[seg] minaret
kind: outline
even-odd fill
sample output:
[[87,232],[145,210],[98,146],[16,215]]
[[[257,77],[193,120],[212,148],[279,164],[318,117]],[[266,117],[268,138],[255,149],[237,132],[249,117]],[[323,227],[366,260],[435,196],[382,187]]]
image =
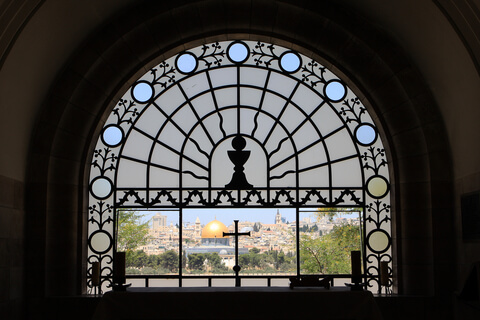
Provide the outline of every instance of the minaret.
[[199,218],[200,217],[197,217],[195,223],[195,238],[201,238],[201,230],[202,232],[201,224]]
[[282,223],[281,218],[281,214],[279,213],[279,209],[277,209],[277,212],[275,218],[275,224],[280,224]]

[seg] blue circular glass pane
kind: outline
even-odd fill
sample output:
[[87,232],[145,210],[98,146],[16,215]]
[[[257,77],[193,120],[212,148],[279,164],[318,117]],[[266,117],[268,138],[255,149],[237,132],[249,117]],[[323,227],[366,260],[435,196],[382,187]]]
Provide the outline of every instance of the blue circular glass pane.
[[326,85],[325,92],[326,96],[332,101],[339,101],[343,99],[346,93],[346,89],[344,85],[341,82],[337,81],[331,81]]
[[197,61],[193,54],[187,53],[183,53],[185,54],[180,55],[177,60],[177,67],[179,71],[185,73],[189,73],[195,70],[197,65]]
[[231,45],[229,49],[228,54],[231,60],[238,63],[244,62],[247,59],[249,51],[246,45],[238,42]]
[[122,142],[123,138],[123,132],[119,127],[115,126],[110,126],[106,128],[105,127],[103,134],[103,140],[107,146],[113,147],[118,145]]
[[153,95],[153,90],[152,86],[148,83],[144,82],[139,82],[134,86],[133,91],[132,90],[134,99],[140,102],[145,102],[151,99]]
[[282,69],[288,72],[293,72],[297,71],[300,67],[301,62],[299,56],[296,54],[292,52],[288,52],[282,56],[280,62]]
[[377,135],[376,130],[370,125],[365,124],[359,126],[356,131],[356,138],[359,143],[365,145],[369,145],[376,141]]

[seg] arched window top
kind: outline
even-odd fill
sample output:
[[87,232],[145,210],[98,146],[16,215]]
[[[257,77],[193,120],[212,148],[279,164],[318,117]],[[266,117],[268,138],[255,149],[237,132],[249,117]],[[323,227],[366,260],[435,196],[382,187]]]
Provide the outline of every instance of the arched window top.
[[224,41],[204,45],[181,52],[165,60],[140,77],[122,97],[109,116],[97,141],[90,176],[90,223],[89,238],[90,262],[110,257],[113,245],[113,211],[119,208],[256,207],[358,207],[364,211],[365,256],[369,260],[368,274],[378,277],[380,260],[391,262],[391,247],[389,204],[389,173],[384,148],[375,124],[360,100],[343,80],[319,63],[298,52],[280,46],[254,41]]
[[[157,65],[135,82],[121,99],[106,122],[99,141],[97,159],[105,157],[111,160],[108,172],[102,172],[102,166],[92,167],[92,180],[107,173],[111,174],[92,183],[92,195],[100,200],[116,190],[117,205],[134,205],[141,200],[141,206],[175,205],[197,205],[194,200],[186,202],[177,190],[194,190],[203,203],[232,205],[232,201],[218,202],[219,193],[225,190],[232,177],[234,165],[228,155],[235,137],[246,145],[236,152],[249,155],[242,172],[248,190],[254,188],[256,200],[261,199],[266,205],[308,205],[308,201],[302,200],[297,196],[314,198],[315,205],[339,205],[338,199],[347,193],[354,195],[345,205],[363,204],[362,191],[369,169],[377,173],[382,172],[388,182],[388,172],[384,161],[375,161],[379,155],[375,150],[383,149],[376,127],[364,106],[344,82],[323,66],[303,55],[283,47],[250,41],[231,41],[204,45],[178,54]],[[279,201],[279,190],[315,189],[316,194],[291,194],[295,199]],[[106,150],[115,155],[115,159],[105,154]],[[211,189],[207,194],[199,189]]]

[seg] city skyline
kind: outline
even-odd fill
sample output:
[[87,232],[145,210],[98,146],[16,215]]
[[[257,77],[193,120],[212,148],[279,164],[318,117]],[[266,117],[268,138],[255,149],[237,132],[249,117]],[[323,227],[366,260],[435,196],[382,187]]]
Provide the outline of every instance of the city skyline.
[[[224,223],[227,227],[235,220],[239,220],[239,222],[259,222],[263,224],[275,224],[275,217],[278,210],[285,221],[290,223],[296,221],[296,209],[292,208],[244,208],[239,209],[221,208],[208,209],[183,209],[183,224],[194,224],[198,216],[203,225],[215,219]],[[180,212],[176,210],[146,210],[140,212],[143,216],[142,221],[151,223],[152,218],[158,213],[167,217],[167,225],[173,224],[174,225],[179,224],[178,217]],[[315,220],[315,208],[300,211],[299,217],[300,222],[306,218],[311,218],[313,223]],[[341,218],[358,218],[358,211],[351,213],[342,213]]]

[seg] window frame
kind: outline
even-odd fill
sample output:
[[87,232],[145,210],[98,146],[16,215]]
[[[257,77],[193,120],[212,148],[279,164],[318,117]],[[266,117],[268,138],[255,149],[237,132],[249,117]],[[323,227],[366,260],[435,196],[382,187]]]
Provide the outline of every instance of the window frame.
[[[378,264],[378,266],[372,266],[365,263],[364,267],[367,273],[365,278],[369,285],[378,281],[379,265],[381,259],[387,259],[390,264],[392,263],[390,225],[390,203],[382,200],[390,196],[390,192],[389,173],[385,154],[380,135],[375,128],[376,135],[373,142],[369,144],[362,143],[357,140],[357,149],[365,151],[362,155],[358,152],[359,161],[369,165],[362,172],[363,179],[362,184],[362,196],[364,203],[357,203],[358,207],[362,209],[365,214],[364,223],[364,228],[365,246],[364,253],[368,250],[374,254],[365,254],[364,261],[376,256]],[[115,155],[112,155],[112,150],[120,146],[122,143],[110,145],[111,150],[102,149],[99,144],[105,144],[105,140],[100,134],[97,144],[92,166],[89,193],[95,199],[90,201],[89,213],[91,225],[97,225],[97,229],[91,228],[89,232],[88,241],[89,251],[94,247],[95,239],[100,234],[111,242],[102,250],[92,250],[93,254],[89,253],[88,258],[89,265],[88,270],[88,286],[91,287],[90,279],[91,275],[91,264],[95,259],[104,260],[102,263],[102,278],[105,283],[110,283],[112,257],[111,253],[114,247],[115,231],[115,226],[109,234],[104,227],[115,223],[115,218],[110,214],[120,207],[125,208],[143,208],[147,207],[152,208],[151,204],[137,207],[126,204],[127,199],[122,204],[122,200],[118,201],[115,194],[114,199],[110,204],[108,201],[116,191],[125,191],[115,185],[116,178],[109,179],[108,174],[115,169],[112,165],[118,160]],[[337,77],[328,80],[324,79],[313,72],[314,67],[318,68],[322,73],[328,70],[313,60],[309,61],[306,57],[297,53],[304,63],[302,68],[301,66],[289,73],[278,63],[285,54],[293,51],[282,47],[257,42],[257,51],[251,47],[253,42],[248,42],[251,56],[244,61],[236,62],[229,59],[230,63],[238,68],[250,59],[254,61],[250,66],[257,65],[255,67],[275,70],[274,72],[282,72],[289,75],[294,74],[301,78],[297,79],[297,83],[309,83],[313,90],[320,82],[326,87],[330,83],[336,82],[345,83]],[[192,72],[196,74],[217,68],[222,68],[224,64],[229,63],[219,52],[240,41],[226,41],[226,42],[210,44],[197,47],[197,63]],[[340,98],[336,99],[332,99],[327,103],[333,106],[340,106],[337,111],[345,117],[344,121],[349,123],[357,121],[359,124],[361,116],[367,114],[369,119],[366,123],[371,127],[376,128],[371,116],[368,113],[359,100],[353,100],[350,106],[348,100],[345,95]],[[122,98],[108,119],[117,117],[117,123],[129,124],[136,115],[137,112],[134,107],[140,104],[148,104],[150,100],[142,101],[131,96],[131,100]],[[178,74],[174,75],[178,77],[173,79],[174,67],[175,63],[167,63],[164,61],[157,66],[157,70],[162,69],[164,73],[156,80],[161,80],[158,84],[168,89],[169,83],[172,87],[181,80]],[[387,241],[386,250],[378,250],[371,245],[369,240],[374,234],[387,234]],[[375,177],[386,182],[386,191],[380,195],[369,192],[369,184]],[[93,194],[98,181],[103,178],[102,183],[111,185],[111,192],[105,192],[95,197]],[[301,197],[298,191],[301,188],[297,185],[294,191],[296,191],[296,203],[292,202],[285,202],[282,206],[295,207],[297,211],[297,217],[299,208],[304,206],[298,204]],[[389,232],[384,232],[380,226],[383,220],[388,224]],[[134,85],[140,83],[149,83],[144,78],[148,73],[137,81]],[[188,203],[178,203],[174,204],[180,208],[188,207]],[[118,108],[123,106],[125,111],[123,115],[119,116]],[[342,196],[351,196],[355,198],[346,188]],[[359,99],[354,96],[353,91],[345,86],[347,92],[355,97],[350,99]],[[185,52],[180,52],[174,57],[168,58],[176,60]],[[330,200],[334,198],[333,193],[333,189],[329,186]],[[108,127],[112,126],[112,122],[107,121],[102,132]],[[366,217],[368,211],[377,214],[376,220],[372,215]],[[202,205],[202,207],[215,207],[214,202],[210,201],[210,205]],[[368,229],[368,223],[377,225],[377,229],[373,228]],[[184,78],[191,76],[187,71],[183,73]],[[373,171],[372,176],[364,173],[369,170]],[[166,196],[172,204],[173,196]],[[133,86],[127,91],[126,95],[133,91]],[[131,193],[139,203],[142,197],[136,197]],[[271,200],[268,205],[276,207]],[[255,61],[254,55],[262,59]],[[312,70],[308,70],[309,63],[311,63]],[[184,190],[183,186],[180,186],[180,191]],[[151,68],[150,74],[151,74],[155,68]],[[328,206],[334,204],[331,200]],[[130,104],[132,100],[137,104]],[[356,135],[356,128],[352,133]],[[98,171],[100,175],[94,173],[94,171]],[[274,69],[275,62],[277,64],[276,69]],[[351,204],[344,207],[352,207]],[[97,219],[92,217],[96,216],[100,217]],[[326,95],[325,89],[322,94]],[[346,108],[341,107],[342,103]],[[383,180],[377,177],[382,176]],[[366,199],[370,199],[368,204]],[[99,160],[103,161],[100,165]],[[383,159],[378,162],[377,159]],[[239,195],[237,199],[242,198]],[[228,43],[227,47],[224,43]],[[181,280],[181,272],[179,277]],[[277,51],[284,51],[280,53]],[[383,173],[381,176],[379,172]]]

